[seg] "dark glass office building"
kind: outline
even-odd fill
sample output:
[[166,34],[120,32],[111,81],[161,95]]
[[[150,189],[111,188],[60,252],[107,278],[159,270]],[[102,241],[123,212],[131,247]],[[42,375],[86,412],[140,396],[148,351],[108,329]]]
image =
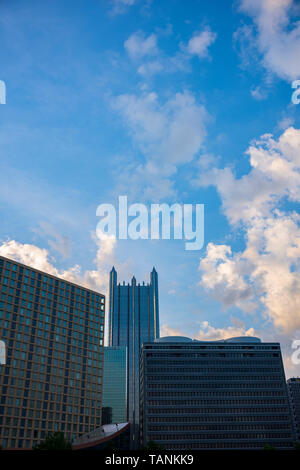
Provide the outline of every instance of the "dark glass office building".
[[152,341],[159,337],[159,313],[158,290],[158,276],[154,267],[150,275],[150,283],[137,284],[134,276],[130,284],[124,284],[117,283],[117,273],[114,267],[110,273],[109,312],[109,346],[123,346],[127,347],[127,363],[128,381],[127,396],[128,400],[127,405],[128,420],[131,424],[131,433],[134,448],[138,439],[139,413],[139,360],[142,343]]
[[104,359],[103,382],[102,420],[102,424],[119,423],[123,423],[127,421],[127,347],[112,346],[112,347],[104,347]]
[[187,338],[177,337],[167,337],[143,345],[141,356],[141,387],[140,392],[141,442],[145,445],[150,441],[154,441],[168,450],[188,450],[261,449],[268,444],[280,449],[289,449],[293,447],[294,436],[286,382],[279,343],[262,343],[259,339],[250,337],[234,338],[215,342],[193,341]]
[[0,339],[6,343],[6,364],[0,365],[0,442],[3,448],[30,448],[45,437],[49,432],[62,431],[69,440],[94,429],[101,425],[104,315],[105,297],[98,293],[0,256]]
[[300,377],[296,377],[288,379],[287,383],[290,400],[291,407],[293,416],[295,432],[297,440],[300,441]]

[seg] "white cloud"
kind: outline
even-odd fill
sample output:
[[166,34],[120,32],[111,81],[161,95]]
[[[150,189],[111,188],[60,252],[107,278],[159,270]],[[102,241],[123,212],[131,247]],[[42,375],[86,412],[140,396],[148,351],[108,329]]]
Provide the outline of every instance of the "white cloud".
[[300,41],[300,22],[296,20],[294,22],[292,16],[294,3],[293,0],[241,0],[240,5],[240,10],[252,17],[257,30],[257,35],[251,34],[250,43],[251,48],[255,45],[262,56],[262,61],[267,70],[277,75],[281,78],[289,81],[299,78],[300,74],[300,63],[299,59]]
[[217,34],[213,32],[209,29],[207,29],[195,34],[189,41],[185,48],[188,53],[192,55],[197,55],[199,59],[207,58],[209,53],[209,48],[215,41],[217,37]]
[[277,127],[278,129],[282,131],[285,130],[290,127],[293,126],[294,122],[294,118],[287,116],[285,116],[278,122]]
[[266,92],[262,90],[260,86],[256,86],[258,87],[251,88],[250,92],[252,97],[257,100],[260,101],[260,100],[264,100],[267,96]]
[[253,287],[245,280],[244,275],[248,268],[247,261],[242,256],[232,255],[230,246],[224,245],[216,245],[210,242],[207,246],[206,256],[200,261],[200,268],[202,275],[201,284],[211,291],[217,299],[221,301],[225,307],[229,307],[235,305],[245,311],[251,312],[255,309],[256,304],[252,302],[253,296]]
[[160,330],[160,337],[173,336],[187,336],[185,333],[184,334],[180,328],[172,327],[165,323],[161,325]]
[[223,328],[216,328],[210,325],[208,321],[204,321],[201,323],[201,327],[196,337],[196,339],[204,341],[213,341],[235,337],[248,336],[255,336],[255,332],[254,328],[250,328],[246,329],[244,325],[237,321],[236,324]]
[[160,61],[157,60],[155,61],[148,62],[139,66],[138,71],[139,74],[146,77],[149,77],[156,74],[157,73],[163,71],[164,67]]
[[133,34],[125,41],[124,46],[127,52],[132,59],[140,59],[146,56],[150,56],[154,55],[158,53],[157,42],[157,38],[155,34],[152,34],[146,37],[142,30]]
[[161,104],[156,93],[145,93],[140,96],[127,94],[119,96],[113,101],[113,107],[120,113],[124,120],[134,143],[144,155],[145,163],[139,163],[135,169],[129,167],[128,171],[133,170],[130,179],[130,187],[135,182],[139,188],[143,188],[144,195],[150,196],[154,192],[158,191],[160,196],[169,194],[173,194],[172,185],[169,179],[176,171],[178,166],[191,162],[201,148],[206,132],[206,125],[209,118],[204,106],[197,103],[195,97],[190,93],[185,91],[184,93],[178,93],[166,102]]
[[49,222],[41,221],[38,228],[31,229],[36,233],[42,236],[50,237],[47,241],[50,247],[55,251],[56,251],[65,259],[69,258],[71,254],[71,241],[69,237],[65,235],[60,234]]
[[111,3],[113,7],[111,13],[114,14],[122,14],[126,12],[128,8],[129,7],[134,5],[135,1],[136,0],[111,0]]
[[178,50],[174,55],[170,56],[166,55],[163,51],[159,50],[157,43],[157,34],[164,35],[164,32],[158,30],[156,35],[153,33],[147,36],[143,31],[139,31],[133,34],[125,41],[124,46],[129,56],[136,61],[140,61],[137,72],[145,78],[150,77],[158,73],[172,73],[180,71],[190,71],[189,62],[192,57],[196,55],[199,59],[203,59],[209,57],[209,47],[216,41],[217,34],[207,28],[203,31],[194,33],[193,37],[185,44],[181,42]]
[[160,334],[161,337],[168,336],[180,336],[191,337],[191,339],[197,339],[201,341],[216,341],[230,338],[234,337],[247,336],[255,336],[256,334],[254,328],[250,328],[246,329],[245,325],[241,322],[235,319],[231,319],[233,324],[227,327],[221,328],[216,328],[206,321],[201,322],[201,326],[198,332],[194,335],[192,337],[184,332],[179,328],[174,328],[166,324],[161,325]]
[[226,306],[235,305],[249,312],[258,301],[264,309],[264,316],[278,328],[288,332],[300,327],[300,215],[294,211],[285,209],[284,201],[300,203],[300,130],[289,128],[276,140],[270,135],[263,136],[260,141],[253,142],[247,152],[250,158],[251,172],[237,179],[230,169],[213,170],[210,176],[199,182],[203,185],[215,184],[221,196],[224,212],[236,230],[239,223],[244,230],[246,247],[243,251],[233,253],[228,245],[208,244],[206,256],[200,261],[200,269],[202,273],[201,285],[210,290]]

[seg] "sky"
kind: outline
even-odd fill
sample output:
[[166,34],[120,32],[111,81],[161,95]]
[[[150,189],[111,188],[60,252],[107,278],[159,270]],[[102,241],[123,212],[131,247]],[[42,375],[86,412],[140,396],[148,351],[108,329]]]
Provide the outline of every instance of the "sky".
[[[6,104],[0,104],[0,254],[107,294],[109,271],[114,264],[120,282],[129,282],[134,274],[138,282],[148,281],[153,265],[158,271],[161,336],[179,334],[203,340],[212,340],[245,335],[257,336],[266,341],[281,341],[287,377],[300,375],[300,366],[292,363],[293,341],[300,339],[300,106],[292,102],[292,81],[300,79],[300,2],[291,0],[238,0],[234,1],[170,0],[0,0],[0,32],[1,56],[0,79],[6,84]],[[204,246],[200,251],[187,251],[183,240],[122,240],[112,237],[96,238],[97,206],[107,203],[117,206],[119,195],[126,195],[129,203],[205,204]]]

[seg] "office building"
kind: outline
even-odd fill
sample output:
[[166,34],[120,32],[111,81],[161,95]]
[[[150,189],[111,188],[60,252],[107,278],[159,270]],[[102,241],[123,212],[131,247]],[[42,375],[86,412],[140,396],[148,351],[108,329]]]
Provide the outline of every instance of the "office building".
[[146,341],[150,342],[159,337],[159,313],[158,290],[158,278],[156,270],[153,268],[150,277],[150,283],[137,284],[134,276],[130,284],[124,284],[117,283],[117,272],[113,267],[110,274],[109,309],[109,346],[123,346],[127,347],[127,371],[128,375],[127,396],[128,401],[127,406],[128,420],[131,424],[131,429],[132,447],[136,447],[138,438],[139,414],[139,360],[142,343]]
[[104,359],[103,382],[102,420],[102,424],[119,423],[124,423],[127,419],[127,347],[112,346],[112,347],[104,347]]
[[179,337],[166,337],[143,345],[141,356],[141,387],[140,391],[141,403],[140,411],[141,421],[141,441],[144,446],[150,441],[154,441],[168,450],[182,450],[263,449],[266,444],[281,449],[289,449],[293,447],[294,434],[280,346],[278,343],[263,343],[257,338],[249,337],[235,338],[218,341],[197,341]]
[[62,431],[69,440],[101,426],[104,311],[105,299],[103,295],[72,283],[0,256],[0,338],[6,345],[6,363],[0,365],[0,442],[3,448],[31,448],[34,444],[40,442],[49,432]]
[[292,378],[288,379],[287,383],[290,400],[291,407],[292,411],[294,426],[296,437],[297,440],[300,441],[300,377],[296,377],[298,378]]

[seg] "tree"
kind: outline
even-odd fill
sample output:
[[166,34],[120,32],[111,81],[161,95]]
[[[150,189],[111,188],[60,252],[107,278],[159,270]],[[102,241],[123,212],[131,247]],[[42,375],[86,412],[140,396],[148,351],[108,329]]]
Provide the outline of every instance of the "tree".
[[45,439],[38,444],[33,447],[34,450],[72,450],[72,446],[70,442],[66,439],[65,438],[63,433],[61,432],[55,432],[50,434],[49,434]]
[[277,449],[273,446],[269,444],[266,444],[263,449],[264,450],[275,450]]
[[159,444],[154,441],[150,441],[146,444],[148,445],[144,447],[140,450],[149,451],[161,451],[165,450],[163,446]]

